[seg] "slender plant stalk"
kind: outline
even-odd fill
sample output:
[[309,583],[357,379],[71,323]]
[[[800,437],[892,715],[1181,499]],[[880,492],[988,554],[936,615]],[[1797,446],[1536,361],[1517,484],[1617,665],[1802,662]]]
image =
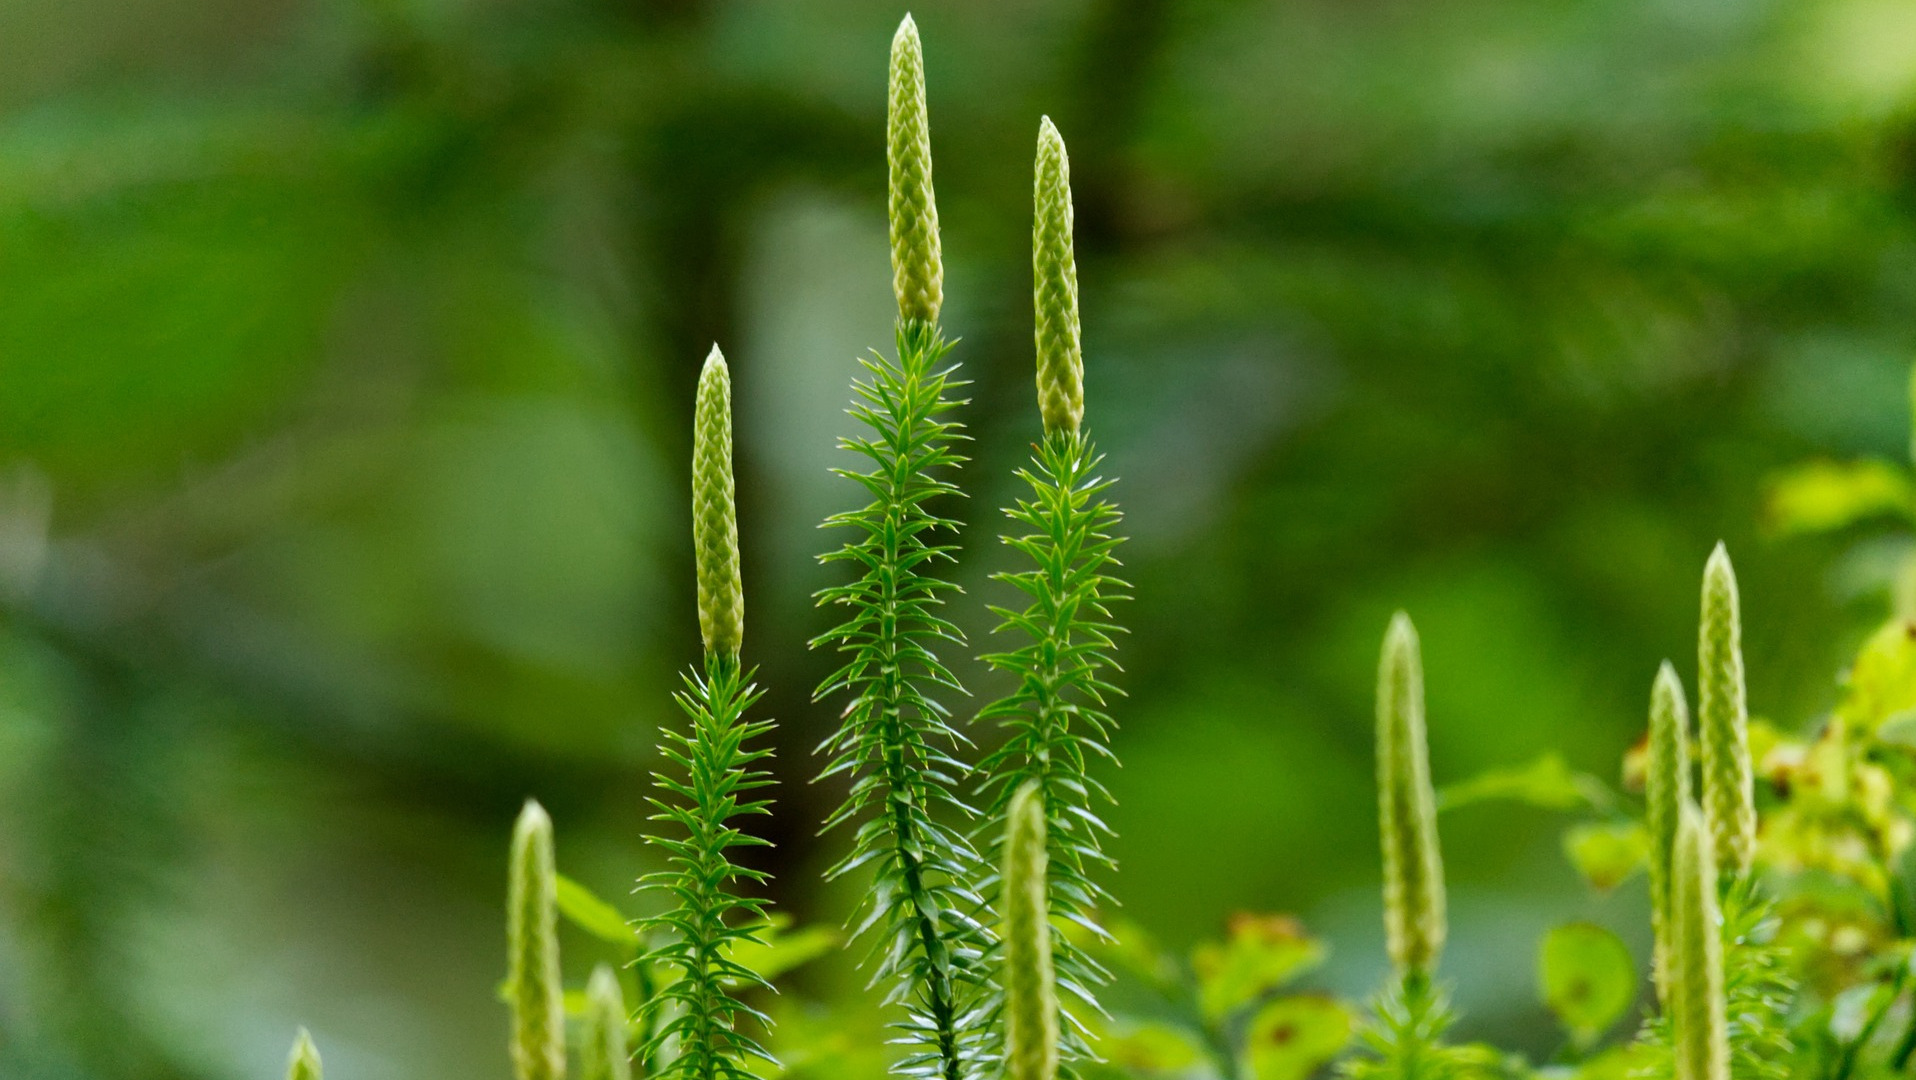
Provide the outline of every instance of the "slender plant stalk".
[[1047,824],[1041,789],[1034,780],[1019,787],[1008,803],[1004,844],[1001,937],[1005,969],[1007,1046],[1005,1063],[1008,1080],[1055,1080],[1059,1065],[1059,1003],[1056,991],[1046,881],[1048,855]]
[[556,874],[552,822],[538,802],[528,800],[516,822],[510,850],[508,913],[509,968],[506,987],[513,1014],[512,1054],[517,1080],[562,1080],[565,1074],[564,1024],[557,930]]
[[1725,981],[1715,863],[1706,825],[1694,804],[1686,804],[1679,820],[1672,887],[1677,929],[1672,943],[1672,1005],[1670,1009],[1676,1080],[1730,1080],[1730,1055],[1725,1002]]
[[627,1037],[627,1011],[622,991],[616,975],[609,965],[602,963],[596,966],[588,982],[580,1045],[580,1080],[631,1080],[632,1072]]
[[961,826],[976,816],[953,792],[969,770],[952,753],[963,741],[935,693],[963,691],[935,650],[964,642],[960,631],[940,614],[944,595],[957,587],[933,573],[938,563],[954,560],[956,523],[939,515],[935,504],[958,491],[949,474],[965,460],[953,450],[963,433],[946,415],[958,405],[948,345],[936,322],[942,299],[942,275],[924,93],[923,57],[916,27],[908,16],[900,26],[891,51],[888,144],[894,283],[899,311],[895,363],[876,353],[865,359],[850,413],[869,430],[840,444],[862,458],[867,468],[833,470],[862,487],[870,503],[825,522],[854,535],[823,561],[854,567],[855,580],[820,592],[820,603],[845,609],[844,620],[812,643],[837,649],[844,663],[819,686],[816,698],[849,697],[839,728],[819,747],[828,759],[820,777],[845,777],[850,793],[823,828],[854,826],[852,850],[826,874],[832,879],[863,869],[873,880],[853,936],[874,935],[869,963],[888,1003],[906,1008],[898,1073],[963,1080],[974,1066],[983,928],[974,915],[982,903],[973,888],[980,863]]
[[761,694],[741,666],[743,598],[733,497],[730,379],[726,362],[716,347],[707,358],[699,382],[695,415],[692,498],[700,625],[705,647],[703,670],[688,670],[676,700],[690,722],[688,731],[665,730],[660,752],[671,770],[655,774],[654,820],[673,822],[679,835],[648,838],[666,851],[667,869],[642,878],[641,886],[667,896],[669,909],[647,923],[663,942],[652,951],[649,961],[677,975],[657,995],[670,1018],[656,1028],[645,1051],[648,1060],[675,1046],[677,1052],[660,1070],[661,1076],[691,1080],[745,1080],[751,1059],[772,1061],[759,1043],[739,1026],[743,1018],[769,1027],[769,1019],[740,1000],[740,992],[766,983],[731,958],[738,944],[756,940],[765,919],[765,901],[736,891],[763,886],[769,875],[734,862],[733,850],[767,843],[737,828],[737,817],[768,813],[769,801],[752,795],[772,782],[758,765],[771,751],[747,745],[771,729],[771,722],[747,720],[744,715]]
[[1714,849],[1715,863],[1729,880],[1738,880],[1749,873],[1755,852],[1756,823],[1740,625],[1740,608],[1736,577],[1725,547],[1719,542],[1707,562],[1703,579],[1699,639],[1698,716],[1704,811]]
[[[1105,938],[1096,910],[1110,899],[1097,877],[1114,866],[1102,847],[1111,832],[1097,814],[1112,800],[1092,771],[1093,762],[1112,760],[1107,700],[1119,693],[1107,678],[1116,669],[1112,602],[1125,598],[1126,585],[1112,575],[1119,509],[1105,497],[1112,483],[1096,473],[1102,458],[1083,427],[1083,369],[1072,227],[1073,212],[1066,147],[1048,117],[1041,121],[1035,170],[1033,247],[1037,398],[1044,431],[1031,463],[1017,472],[1031,493],[1004,512],[1019,530],[1001,539],[1026,559],[1027,568],[994,576],[1015,587],[1026,603],[1022,608],[992,606],[1000,632],[1013,632],[1021,641],[1014,649],[985,655],[987,664],[1014,679],[1012,691],[980,711],[979,719],[1005,727],[1009,738],[980,764],[988,806],[987,836],[1007,836],[1013,793],[1033,789],[1044,812],[1050,871],[1046,896],[1048,914]],[[1083,1009],[1099,1011],[1093,990],[1109,977],[1080,947],[1062,936],[1054,942],[1058,984]],[[1067,1008],[1063,1050],[1066,1066],[1089,1057],[1083,1018]]]
[[320,1055],[307,1030],[303,1027],[298,1030],[293,1046],[289,1055],[287,1073],[288,1080],[323,1080],[323,1071]]
[[1659,668],[1652,690],[1649,718],[1648,763],[1645,785],[1647,827],[1650,838],[1649,880],[1653,931],[1653,972],[1659,1000],[1667,1011],[1670,1006],[1673,939],[1675,924],[1671,895],[1677,834],[1683,806],[1691,801],[1688,741],[1689,716],[1681,681],[1672,665],[1666,662]]
[[1422,667],[1417,633],[1407,613],[1397,612],[1387,632],[1380,663],[1377,702],[1378,775],[1384,876],[1385,918],[1388,950],[1397,974],[1406,979],[1427,979],[1434,973],[1447,933],[1443,871],[1436,824],[1435,798],[1429,774]]

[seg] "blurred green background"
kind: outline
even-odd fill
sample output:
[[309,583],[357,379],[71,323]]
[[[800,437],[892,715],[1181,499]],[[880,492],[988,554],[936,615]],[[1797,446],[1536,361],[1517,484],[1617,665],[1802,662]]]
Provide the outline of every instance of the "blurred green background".
[[[642,871],[646,776],[676,670],[697,652],[685,491],[692,381],[711,340],[726,347],[737,379],[749,641],[781,728],[776,900],[805,921],[841,918],[851,889],[816,883],[843,838],[812,835],[836,792],[807,783],[836,706],[814,706],[818,521],[853,495],[829,474],[856,353],[891,340],[882,147],[885,54],[900,6],[855,0],[0,0],[0,1072],[9,1077],[217,1080],[276,1075],[295,1023],[309,1023],[343,1080],[505,1078],[502,902],[506,832],[522,798],[536,794],[558,819],[561,867],[614,898]],[[1742,573],[1754,709],[1793,725],[1826,708],[1896,540],[1776,541],[1762,530],[1763,478],[1803,456],[1906,453],[1908,360],[1916,353],[1916,8],[1898,0],[943,0],[921,4],[948,275],[946,318],[974,387],[964,622],[981,649],[1010,474],[1034,436],[1028,253],[1030,170],[1038,115],[1054,117],[1074,153],[1090,411],[1128,512],[1130,604],[1114,820],[1125,913],[1174,946],[1214,934],[1233,910],[1295,911],[1335,944],[1322,984],[1355,996],[1382,974],[1369,742],[1375,646],[1392,608],[1406,606],[1423,628],[1438,782],[1561,748],[1573,765],[1613,778],[1665,655],[1692,672],[1697,578],[1711,543],[1728,539]],[[1640,925],[1640,885],[1592,901],[1563,860],[1549,814],[1482,807],[1445,818],[1455,922],[1449,965],[1474,1032],[1547,1049],[1530,973],[1535,936],[1566,916]],[[795,980],[799,995],[856,996],[859,981],[831,963]]]

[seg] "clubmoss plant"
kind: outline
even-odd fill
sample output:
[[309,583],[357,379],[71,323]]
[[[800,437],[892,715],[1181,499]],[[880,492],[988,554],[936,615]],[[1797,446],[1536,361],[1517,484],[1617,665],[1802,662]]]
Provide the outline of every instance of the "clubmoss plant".
[[1671,888],[1675,925],[1672,940],[1670,1014],[1677,1080],[1730,1080],[1730,1053],[1725,998],[1724,962],[1714,854],[1704,819],[1693,804],[1686,804],[1679,816]]
[[772,1060],[741,1024],[744,1019],[766,1026],[770,1021],[739,998],[742,991],[766,985],[763,979],[731,958],[739,944],[758,941],[766,902],[738,890],[763,886],[768,875],[734,862],[734,850],[767,843],[737,828],[736,818],[768,813],[769,801],[753,795],[771,782],[758,765],[771,751],[748,745],[771,729],[771,723],[744,718],[761,693],[740,663],[743,609],[733,492],[729,369],[716,346],[706,360],[698,384],[695,418],[692,498],[700,625],[705,645],[703,669],[689,669],[676,699],[690,723],[685,731],[664,729],[660,753],[670,768],[655,775],[654,820],[671,822],[679,835],[648,838],[666,852],[667,869],[642,878],[641,887],[665,895],[669,909],[647,922],[647,929],[661,941],[647,961],[675,976],[657,991],[666,1019],[657,1026],[645,1053],[649,1060],[675,1048],[659,1075],[690,1080],[744,1080],[750,1059]]
[[1446,993],[1434,978],[1447,934],[1445,892],[1425,729],[1423,674],[1418,634],[1407,613],[1394,615],[1383,642],[1377,687],[1376,720],[1381,847],[1383,855],[1386,944],[1394,976],[1373,1002],[1373,1019],[1361,1033],[1371,1056],[1347,1061],[1345,1073],[1356,1080],[1456,1080],[1476,1074],[1484,1064],[1475,1048],[1446,1046],[1443,1038],[1455,1019]]
[[602,963],[596,966],[587,984],[580,1044],[580,1080],[631,1080],[632,1071],[627,1036],[627,1013],[623,993],[615,973],[609,965]]
[[[1025,560],[1025,568],[994,576],[1015,587],[1026,603],[1022,608],[991,607],[1000,622],[996,629],[1021,639],[1015,648],[983,657],[993,669],[1013,677],[1011,692],[981,710],[978,719],[1007,729],[1008,739],[981,763],[991,833],[1008,836],[1013,793],[1032,788],[1044,813],[1049,861],[1047,908],[1051,916],[1104,938],[1096,910],[1110,900],[1098,877],[1113,867],[1102,846],[1110,831],[1098,815],[1111,797],[1093,773],[1093,765],[1113,759],[1108,745],[1113,723],[1105,703],[1118,692],[1109,681],[1118,628],[1109,607],[1125,597],[1126,584],[1112,576],[1119,510],[1105,497],[1112,483],[1096,473],[1103,459],[1083,427],[1083,382],[1068,164],[1064,142],[1048,118],[1041,121],[1036,162],[1033,247],[1038,401],[1044,432],[1031,462],[1017,473],[1031,493],[1004,512],[1019,531],[1001,538]],[[1093,989],[1109,977],[1078,945],[1060,936],[1055,943],[1058,985],[1085,1010],[1098,1011]],[[1063,1050],[1067,1066],[1086,1057],[1084,1018],[1067,1008]]]
[[298,1031],[288,1059],[287,1080],[323,1080],[323,1071],[320,1055],[307,1030],[302,1027]]
[[958,494],[951,475],[964,460],[954,448],[964,435],[948,414],[960,404],[947,342],[938,326],[942,277],[925,105],[922,50],[914,23],[907,17],[893,42],[889,106],[890,211],[897,317],[895,362],[875,352],[863,360],[850,413],[868,430],[840,443],[863,460],[863,468],[833,470],[858,484],[871,501],[825,522],[853,535],[823,561],[850,565],[856,577],[819,593],[820,604],[843,609],[844,620],[812,643],[837,649],[844,662],[817,690],[817,699],[848,698],[839,728],[820,746],[828,760],[820,776],[848,779],[849,795],[824,828],[853,827],[852,849],[826,876],[868,871],[873,883],[854,935],[876,934],[868,961],[889,1002],[906,1008],[900,1073],[961,1080],[977,1062],[967,1047],[976,1037],[983,927],[977,922],[979,861],[964,829],[975,813],[953,793],[969,770],[953,753],[963,742],[938,695],[964,692],[936,651],[963,643],[962,633],[941,614],[944,597],[957,586],[936,575],[937,564],[955,559],[955,522],[941,516],[939,503]]
[[1729,881],[1739,880],[1750,872],[1756,844],[1756,819],[1741,638],[1739,594],[1735,574],[1724,545],[1719,542],[1707,562],[1703,579],[1698,651],[1698,721],[1704,809],[1717,866]]
[[1014,793],[1008,806],[1003,852],[1002,927],[1000,936],[1004,959],[1006,1042],[1005,1067],[1009,1080],[1055,1080],[1059,1065],[1059,1005],[1056,989],[1046,882],[1048,855],[1047,819],[1039,783],[1029,780]]
[[1645,780],[1646,822],[1650,844],[1648,872],[1653,930],[1653,972],[1659,1000],[1667,1010],[1670,1000],[1670,977],[1673,961],[1672,942],[1675,926],[1671,895],[1677,834],[1683,808],[1690,800],[1689,714],[1680,678],[1667,661],[1660,668],[1653,684],[1649,717],[1648,758]]
[[556,875],[552,820],[537,802],[528,800],[515,824],[509,859],[507,995],[513,1016],[512,1054],[517,1080],[562,1080],[565,1074],[564,1022],[557,932]]

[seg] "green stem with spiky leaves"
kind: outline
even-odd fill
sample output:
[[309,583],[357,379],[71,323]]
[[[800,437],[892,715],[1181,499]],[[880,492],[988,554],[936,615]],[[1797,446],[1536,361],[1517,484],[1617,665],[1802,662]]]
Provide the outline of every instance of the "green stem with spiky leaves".
[[736,818],[769,813],[769,801],[754,794],[772,783],[760,764],[772,751],[751,745],[772,728],[772,722],[745,718],[761,694],[740,662],[743,602],[733,491],[729,368],[715,347],[701,372],[695,416],[692,505],[700,623],[705,646],[703,671],[689,670],[676,700],[689,722],[687,730],[664,729],[660,753],[669,769],[655,774],[654,820],[672,822],[678,835],[647,838],[666,852],[666,869],[641,878],[641,888],[665,895],[668,909],[645,924],[661,940],[646,960],[675,974],[652,1005],[670,1017],[655,1028],[643,1053],[650,1060],[670,1044],[678,1050],[659,1075],[688,1080],[746,1080],[752,1060],[772,1061],[760,1044],[740,1026],[743,1019],[768,1027],[769,1019],[740,999],[742,990],[766,986],[763,979],[731,958],[740,944],[758,941],[767,902],[738,890],[763,887],[769,875],[736,863],[733,851],[767,844],[737,827]]
[[[1119,693],[1106,674],[1117,669],[1111,604],[1126,597],[1127,585],[1113,576],[1119,511],[1105,496],[1112,483],[1097,474],[1101,458],[1083,427],[1083,379],[1068,161],[1063,139],[1047,117],[1040,125],[1034,184],[1033,256],[1037,397],[1044,433],[1030,465],[1017,473],[1032,493],[1004,512],[1022,530],[1001,539],[1025,558],[1030,568],[993,576],[1015,587],[1027,603],[1021,608],[993,606],[999,632],[1012,631],[1024,640],[1017,648],[984,656],[990,667],[1014,678],[1014,690],[980,711],[978,719],[1008,728],[1010,738],[980,764],[989,803],[987,835],[1006,836],[1013,794],[1029,787],[1043,809],[1049,872],[1046,912],[1104,938],[1096,911],[1109,897],[1095,875],[1114,866],[1102,847],[1110,831],[1097,814],[1110,795],[1090,771],[1093,761],[1111,759],[1108,699]],[[1053,941],[1058,983],[1084,1010],[1100,1011],[1093,990],[1109,978],[1098,964],[1065,937]],[[1063,1051],[1066,1067],[1089,1056],[1083,1020],[1067,1009]]]
[[963,1080],[973,1068],[980,957],[986,933],[975,917],[978,857],[963,834],[939,819],[967,822],[976,816],[952,792],[969,770],[952,753],[963,741],[934,692],[964,692],[934,650],[964,641],[958,629],[939,614],[944,594],[957,587],[933,573],[937,564],[955,559],[955,523],[939,515],[935,503],[958,492],[948,475],[965,460],[953,450],[963,431],[945,415],[958,406],[948,344],[938,327],[943,276],[931,161],[922,49],[915,23],[907,16],[894,38],[891,54],[887,150],[894,292],[898,306],[895,362],[875,353],[863,360],[851,413],[870,433],[841,441],[870,467],[833,471],[859,484],[871,500],[865,507],[827,519],[826,525],[854,530],[853,538],[823,559],[855,567],[855,581],[819,592],[820,604],[846,608],[845,620],[812,643],[836,648],[845,663],[817,689],[818,700],[844,693],[850,698],[839,727],[819,748],[828,758],[820,777],[848,778],[851,792],[823,828],[855,824],[851,853],[826,872],[829,879],[868,867],[874,884],[853,936],[879,930],[872,947],[873,979],[889,983],[885,1001],[905,1007],[908,1052],[895,1067],[900,1073]]

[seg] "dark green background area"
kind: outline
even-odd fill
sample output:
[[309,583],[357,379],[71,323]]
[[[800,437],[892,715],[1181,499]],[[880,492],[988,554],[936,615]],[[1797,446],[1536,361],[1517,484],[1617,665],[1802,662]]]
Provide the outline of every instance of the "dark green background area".
[[[811,652],[821,519],[855,494],[829,475],[858,352],[891,341],[882,149],[885,53],[901,8],[858,0],[6,0],[0,28],[0,1073],[37,1080],[225,1080],[276,1074],[296,1022],[309,1023],[342,1080],[505,1078],[502,896],[508,823],[529,794],[554,812],[562,868],[614,899],[647,867],[643,795],[676,670],[696,655],[686,474],[696,366],[716,339],[734,363],[750,656],[779,720],[776,901],[805,920],[838,920],[857,890],[816,880],[845,838],[813,836],[836,791],[807,782],[838,705],[809,701],[831,658]],[[948,0],[920,5],[947,273],[946,322],[972,385],[961,623],[984,650],[1011,474],[1035,435],[1027,237],[1037,118],[1052,115],[1073,151],[1090,427],[1107,453],[1131,537],[1114,824],[1124,913],[1176,947],[1215,934],[1233,910],[1293,911],[1334,942],[1323,985],[1357,996],[1382,973],[1369,738],[1376,645],[1392,609],[1408,608],[1426,642],[1433,767],[1440,783],[1551,750],[1608,779],[1638,732],[1657,662],[1693,671],[1697,578],[1712,543],[1727,539],[1742,574],[1754,710],[1794,725],[1829,705],[1844,654],[1874,616],[1893,539],[1775,540],[1761,527],[1764,478],[1804,456],[1906,453],[1908,361],[1916,354],[1916,10],[1897,0]],[[1474,1032],[1548,1050],[1531,974],[1536,937],[1565,917],[1641,923],[1640,885],[1591,900],[1562,859],[1551,814],[1477,806],[1444,819],[1455,923],[1448,964]],[[794,992],[847,1000],[861,981],[833,963],[802,973]]]

